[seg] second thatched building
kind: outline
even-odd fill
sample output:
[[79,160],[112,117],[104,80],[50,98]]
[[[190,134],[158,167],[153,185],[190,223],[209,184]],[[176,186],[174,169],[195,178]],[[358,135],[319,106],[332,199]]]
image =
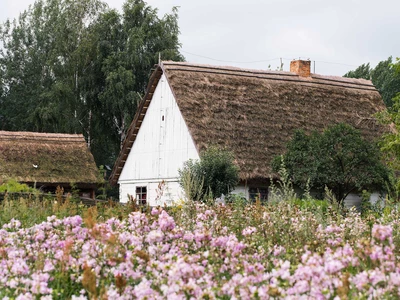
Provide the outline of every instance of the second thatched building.
[[92,155],[88,148],[83,135],[79,134],[67,134],[24,132],[0,131],[0,184],[10,179],[33,186],[45,192],[54,192],[58,186],[64,189],[65,192],[69,192],[74,188],[79,190],[80,196],[94,198],[96,190],[100,181],[99,173]]

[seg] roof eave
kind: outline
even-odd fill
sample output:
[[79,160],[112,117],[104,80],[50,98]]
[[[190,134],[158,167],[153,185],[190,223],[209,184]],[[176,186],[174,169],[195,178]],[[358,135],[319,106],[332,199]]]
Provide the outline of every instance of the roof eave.
[[145,96],[141,100],[133,120],[128,129],[127,134],[118,157],[115,163],[109,179],[111,185],[115,186],[117,183],[130,151],[139,131],[147,110],[153,97],[154,92],[162,75],[164,72],[163,68],[161,63],[161,65],[157,65],[155,70],[150,77]]
[[100,186],[100,182],[95,183],[93,182],[72,182],[74,183],[68,182],[57,182],[43,181],[45,180],[39,181],[35,181],[28,180],[20,182],[30,185],[35,185],[39,187],[40,186],[55,187],[59,186],[62,187],[70,187],[74,185],[79,189],[96,189]]

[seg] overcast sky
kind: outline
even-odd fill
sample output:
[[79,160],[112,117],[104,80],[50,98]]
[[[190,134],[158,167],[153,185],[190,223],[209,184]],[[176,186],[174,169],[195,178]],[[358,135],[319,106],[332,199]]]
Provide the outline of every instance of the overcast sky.
[[[148,4],[158,9],[161,16],[170,11],[173,6],[179,6],[179,24],[181,33],[182,53],[189,62],[235,66],[247,68],[266,69],[270,64],[272,69],[276,69],[279,64],[279,58],[283,58],[284,70],[287,70],[291,59],[299,57],[316,61],[316,73],[328,75],[342,75],[363,63],[370,62],[372,66],[390,56],[400,56],[400,0],[333,0],[329,1],[319,0],[264,0],[147,0]],[[35,0],[0,0],[0,21],[4,22],[7,18],[17,17],[19,13]],[[106,0],[110,7],[121,9],[124,0]]]

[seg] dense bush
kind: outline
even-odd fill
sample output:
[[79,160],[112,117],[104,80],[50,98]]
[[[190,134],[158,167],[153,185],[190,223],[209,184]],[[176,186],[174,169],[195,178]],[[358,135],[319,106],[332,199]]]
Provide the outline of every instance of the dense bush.
[[304,189],[308,187],[323,192],[326,187],[333,192],[337,200],[340,202],[351,192],[360,192],[363,190],[367,190],[371,192],[385,190],[390,182],[389,169],[382,164],[381,155],[377,146],[373,143],[364,139],[361,135],[359,131],[347,124],[340,123],[340,124],[330,126],[321,133],[314,131],[310,136],[301,131],[296,131],[293,138],[287,145],[287,152],[283,155],[275,158],[273,162],[273,168],[276,172],[280,169],[283,162],[289,174],[290,180],[296,185]]
[[180,184],[185,192],[188,199],[193,200],[204,200],[209,197],[214,199],[230,193],[237,184],[239,179],[238,174],[239,170],[234,161],[234,157],[231,152],[214,147],[211,147],[201,153],[200,160],[196,161],[190,160],[184,163],[183,169],[179,170]]

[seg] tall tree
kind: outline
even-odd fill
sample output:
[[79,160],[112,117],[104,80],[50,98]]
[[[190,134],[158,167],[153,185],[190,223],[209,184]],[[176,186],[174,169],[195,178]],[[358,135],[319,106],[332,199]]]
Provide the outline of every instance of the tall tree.
[[[151,70],[158,61],[159,57],[164,60],[182,61],[184,59],[179,52],[180,43],[178,39],[179,31],[177,9],[173,9],[171,14],[167,14],[162,18],[158,17],[157,10],[150,7],[142,0],[129,0],[124,3],[122,14],[113,9],[102,14],[91,30],[94,39],[97,46],[96,51],[97,56],[92,67],[97,71],[92,72],[101,75],[95,78],[97,88],[98,87],[96,95],[100,111],[98,115],[103,122],[97,123],[100,127],[99,131],[103,134],[95,136],[93,151],[96,157],[107,156],[106,163],[112,164],[118,153],[137,108],[138,103],[144,94],[146,89]],[[107,140],[104,140],[104,134],[107,133]]]
[[394,66],[393,61],[391,56],[388,59],[379,63],[371,72],[371,79],[373,83],[376,87],[380,93],[387,107],[391,107],[393,104],[392,98],[396,96],[396,94],[400,92],[400,73],[396,72],[396,68]]
[[391,107],[393,103],[392,100],[395,95],[400,91],[400,75],[395,69],[391,55],[387,60],[379,62],[375,68],[370,68],[369,63],[363,64],[354,70],[349,72],[344,75],[344,77],[357,78],[361,78],[371,80],[380,93],[387,107]]
[[371,72],[372,70],[369,63],[365,64],[363,64],[355,69],[350,71],[344,75],[343,76],[343,77],[354,78],[360,78],[368,80],[372,79],[371,78]]
[[39,0],[31,7],[22,13],[18,19],[12,22],[8,21],[1,28],[1,42],[3,47],[0,51],[0,64],[3,70],[3,81],[6,88],[1,103],[1,109],[4,120],[3,129],[46,131],[55,132],[82,132],[82,114],[86,114],[85,109],[86,104],[79,83],[79,78],[85,68],[86,53],[81,50],[85,42],[88,33],[87,29],[104,9],[105,5],[97,0],[81,0],[71,1],[51,0],[45,1]]
[[[381,143],[382,148],[383,152],[387,155],[386,159],[397,175],[397,196],[400,197],[400,178],[399,174],[400,168],[400,90],[392,100],[393,104],[387,111],[383,111],[379,116],[381,121],[391,127],[391,131],[385,134]],[[397,62],[393,66],[396,73],[400,76],[400,58],[397,58]]]
[[184,60],[179,53],[179,30],[177,22],[178,18],[176,9],[162,18],[158,18],[157,11],[141,0],[129,0],[124,4],[122,14],[115,10],[109,10],[105,4],[99,0],[39,0],[16,20],[5,22],[0,29],[0,83],[2,87],[0,91],[0,128],[7,130],[21,130],[55,132],[78,133],[84,134],[98,164],[113,164],[130,123],[136,111],[138,102],[144,94],[151,70],[160,55],[162,59],[175,60]]
[[109,33],[108,38],[101,41],[102,68],[105,78],[104,90],[98,95],[108,115],[106,121],[114,130],[122,144],[128,127],[136,110],[137,104],[145,91],[152,67],[157,63],[159,58],[177,61],[184,60],[178,50],[180,45],[178,39],[179,30],[177,22],[177,12],[174,8],[171,14],[167,14],[160,20],[157,15],[157,10],[150,7],[140,0],[128,0],[123,7],[123,12],[121,16],[112,10],[108,15],[104,15],[99,25],[101,31],[108,26],[112,29]]

